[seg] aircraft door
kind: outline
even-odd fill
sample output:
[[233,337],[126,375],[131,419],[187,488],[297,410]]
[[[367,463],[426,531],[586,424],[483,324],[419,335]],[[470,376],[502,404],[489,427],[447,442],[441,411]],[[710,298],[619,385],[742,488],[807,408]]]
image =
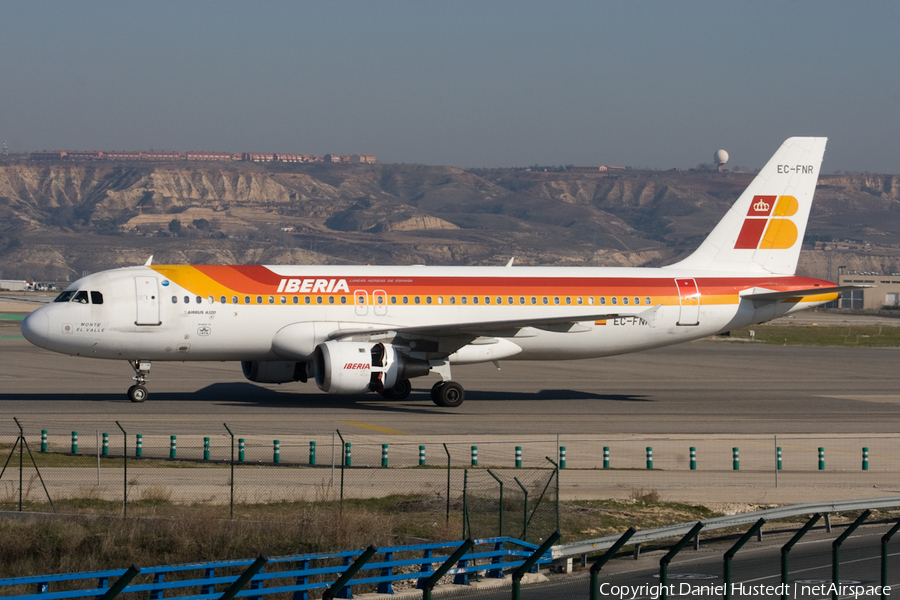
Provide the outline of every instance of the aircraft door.
[[700,293],[695,279],[675,279],[679,295],[680,307],[680,313],[677,325],[682,326],[694,326],[699,325]]
[[375,315],[380,316],[385,316],[387,312],[387,301],[386,292],[382,290],[376,290],[373,292],[374,304],[374,311]]
[[155,276],[135,277],[136,295],[136,316],[135,325],[142,325],[157,326],[161,324],[160,317],[160,309],[159,294],[157,280]]
[[364,290],[358,290],[354,292],[355,310],[356,314],[360,316],[365,316],[368,312],[368,293]]

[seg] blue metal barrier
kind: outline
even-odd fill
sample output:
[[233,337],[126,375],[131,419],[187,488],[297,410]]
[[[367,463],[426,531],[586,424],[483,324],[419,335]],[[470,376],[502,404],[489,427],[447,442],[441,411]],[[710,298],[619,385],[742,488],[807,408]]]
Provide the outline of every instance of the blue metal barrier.
[[[249,600],[258,600],[269,594],[291,592],[294,600],[308,600],[308,590],[328,588],[363,551],[350,551],[273,557],[268,560],[265,571],[257,573],[250,581],[249,589],[242,589],[235,597]],[[121,593],[148,593],[151,600],[216,600],[255,560],[242,560],[149,567],[141,569],[141,579],[151,578],[147,582],[129,584]],[[454,542],[383,548],[374,556],[381,561],[367,563],[360,572],[362,576],[348,582],[339,597],[352,598],[351,586],[367,584],[376,585],[379,591],[393,592],[391,583],[404,580],[415,580],[419,584],[433,573],[432,565],[443,563],[462,542]],[[19,600],[62,600],[103,596],[109,589],[109,581],[119,579],[128,569],[0,579],[0,598]],[[487,572],[489,577],[503,577],[503,571],[519,567],[539,547],[530,543],[507,537],[475,540],[475,545],[447,575],[454,575],[455,582],[467,582],[470,575]],[[55,592],[51,591],[53,586],[65,583],[67,588],[78,582],[96,582],[93,587]],[[14,595],[9,594],[17,586],[32,587],[37,593]],[[537,563],[543,565],[552,562],[549,550]],[[396,573],[397,567],[414,567],[414,573]],[[309,581],[316,576],[332,580],[319,582]],[[340,560],[342,565],[327,565],[322,562]]]

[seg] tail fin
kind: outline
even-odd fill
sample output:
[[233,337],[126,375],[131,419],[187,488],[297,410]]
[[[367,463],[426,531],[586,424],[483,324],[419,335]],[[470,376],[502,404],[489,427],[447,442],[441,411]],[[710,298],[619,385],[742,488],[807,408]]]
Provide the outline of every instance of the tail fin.
[[795,272],[826,144],[828,138],[794,137],[785,141],[698,249],[687,258],[666,268],[716,271],[752,272],[793,275]]

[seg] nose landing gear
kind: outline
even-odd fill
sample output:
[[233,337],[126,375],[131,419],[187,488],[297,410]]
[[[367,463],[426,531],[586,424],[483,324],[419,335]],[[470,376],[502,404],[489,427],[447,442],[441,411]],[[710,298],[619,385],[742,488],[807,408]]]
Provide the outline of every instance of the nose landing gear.
[[132,402],[139,403],[145,401],[149,395],[145,386],[147,381],[147,377],[152,363],[148,360],[133,360],[128,362],[136,372],[132,379],[137,383],[129,388],[127,392],[128,399]]

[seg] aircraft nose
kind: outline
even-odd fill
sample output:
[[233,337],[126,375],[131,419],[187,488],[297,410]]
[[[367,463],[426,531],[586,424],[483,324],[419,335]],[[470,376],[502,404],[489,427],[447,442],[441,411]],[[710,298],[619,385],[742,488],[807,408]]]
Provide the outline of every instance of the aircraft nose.
[[24,319],[21,326],[22,334],[28,341],[37,346],[42,347],[46,347],[48,343],[49,331],[49,319],[45,311],[38,309],[33,312]]

